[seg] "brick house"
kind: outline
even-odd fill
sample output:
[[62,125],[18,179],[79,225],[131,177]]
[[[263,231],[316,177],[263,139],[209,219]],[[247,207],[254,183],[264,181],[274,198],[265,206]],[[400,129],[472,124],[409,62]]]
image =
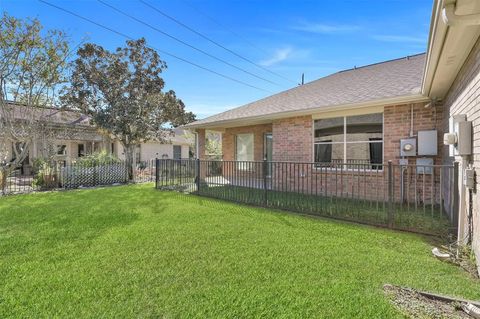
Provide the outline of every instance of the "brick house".
[[[433,11],[427,53],[401,58],[338,72],[311,82],[228,111],[194,122],[186,127],[196,132],[198,158],[204,159],[205,130],[222,132],[223,161],[275,161],[379,164],[388,162],[399,163],[459,164],[460,174],[467,168],[474,168],[478,175],[480,171],[480,2],[463,0],[434,0]],[[458,216],[458,237],[460,241],[471,243],[478,260],[480,260],[480,205],[476,187],[466,188],[459,178],[459,185],[451,186],[459,200],[455,209]],[[454,131],[454,118],[460,114],[473,124],[473,155],[455,156],[455,146],[443,146],[443,134]],[[405,145],[412,140],[416,148],[411,156],[405,156]]]
[[[256,161],[263,160],[266,156],[273,161],[325,161],[330,159],[321,157],[329,154],[332,160],[360,160],[369,161],[370,153],[369,144],[380,144],[372,150],[377,161],[382,153],[381,148],[385,148],[385,160],[399,158],[398,147],[399,137],[408,137],[410,130],[412,113],[414,130],[429,129],[440,129],[442,125],[442,112],[437,108],[424,108],[430,100],[421,94],[422,75],[425,61],[425,54],[418,55],[339,72],[306,84],[220,114],[193,123],[187,126],[196,129],[200,140],[204,139],[204,129],[222,132],[222,143],[224,160],[246,159]],[[349,141],[344,133],[350,121],[354,122],[356,127],[355,140]],[[272,142],[270,151],[265,147],[270,135]],[[247,154],[238,154],[242,149],[246,150]],[[202,158],[203,149],[198,151]],[[360,148],[360,141],[366,142]],[[244,143],[248,143],[248,147],[244,149]],[[371,132],[372,126],[377,131]]]

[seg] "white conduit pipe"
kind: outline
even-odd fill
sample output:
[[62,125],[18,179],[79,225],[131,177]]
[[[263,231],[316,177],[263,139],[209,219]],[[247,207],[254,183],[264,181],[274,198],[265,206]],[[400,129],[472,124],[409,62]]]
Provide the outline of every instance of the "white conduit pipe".
[[413,137],[414,135],[414,128],[413,130],[414,122],[414,113],[413,115],[414,111],[413,104],[411,104],[411,118],[410,133],[410,137]]
[[449,26],[463,26],[480,25],[480,14],[458,15],[455,14],[455,4],[452,3],[445,6],[442,11],[442,18],[445,23]]

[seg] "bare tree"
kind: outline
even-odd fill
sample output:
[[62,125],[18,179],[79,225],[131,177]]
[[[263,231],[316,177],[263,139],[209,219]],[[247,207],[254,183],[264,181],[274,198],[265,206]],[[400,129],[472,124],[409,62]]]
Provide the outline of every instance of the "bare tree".
[[5,182],[8,175],[25,160],[28,155],[30,147],[35,139],[47,141],[52,139],[52,130],[50,119],[55,102],[57,86],[65,81],[64,77],[69,49],[67,38],[63,32],[56,30],[52,30],[44,32],[41,23],[36,19],[18,19],[4,13],[0,20],[0,181],[0,186],[5,187]]

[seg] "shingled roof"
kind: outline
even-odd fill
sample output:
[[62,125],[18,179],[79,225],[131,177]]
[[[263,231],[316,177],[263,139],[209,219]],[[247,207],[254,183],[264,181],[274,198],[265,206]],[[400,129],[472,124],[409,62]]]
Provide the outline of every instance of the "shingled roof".
[[350,107],[354,105],[374,101],[379,101],[401,97],[419,96],[421,92],[422,77],[425,60],[425,53],[383,62],[338,72],[308,83],[233,109],[192,123],[186,126],[193,128],[210,127],[242,120],[254,119],[258,117],[263,117],[284,115],[288,116],[300,111],[313,112],[338,106]]

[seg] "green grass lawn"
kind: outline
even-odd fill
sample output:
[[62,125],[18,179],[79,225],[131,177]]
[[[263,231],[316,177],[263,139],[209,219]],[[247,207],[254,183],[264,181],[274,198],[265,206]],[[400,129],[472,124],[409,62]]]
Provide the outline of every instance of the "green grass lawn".
[[389,283],[472,299],[480,299],[480,283],[472,279],[457,267],[443,263],[431,257],[429,240],[417,235],[245,206],[195,196],[155,190],[152,184],[89,190],[23,195],[0,198],[0,318],[35,317],[106,317],[227,318],[278,317],[301,318],[403,318],[383,295],[382,284]]
[[[365,200],[360,198],[324,196],[299,192],[286,192],[270,190],[266,193],[260,189],[230,185],[212,186],[202,185],[200,195],[254,205],[300,212],[307,214],[358,222],[381,226],[388,226],[388,205],[381,200]],[[394,229],[408,230],[425,234],[432,234],[445,237],[452,230],[452,226],[448,218],[437,205],[420,205],[395,203],[393,210]],[[188,187],[196,192],[194,186]],[[182,185],[177,187],[181,189]]]

